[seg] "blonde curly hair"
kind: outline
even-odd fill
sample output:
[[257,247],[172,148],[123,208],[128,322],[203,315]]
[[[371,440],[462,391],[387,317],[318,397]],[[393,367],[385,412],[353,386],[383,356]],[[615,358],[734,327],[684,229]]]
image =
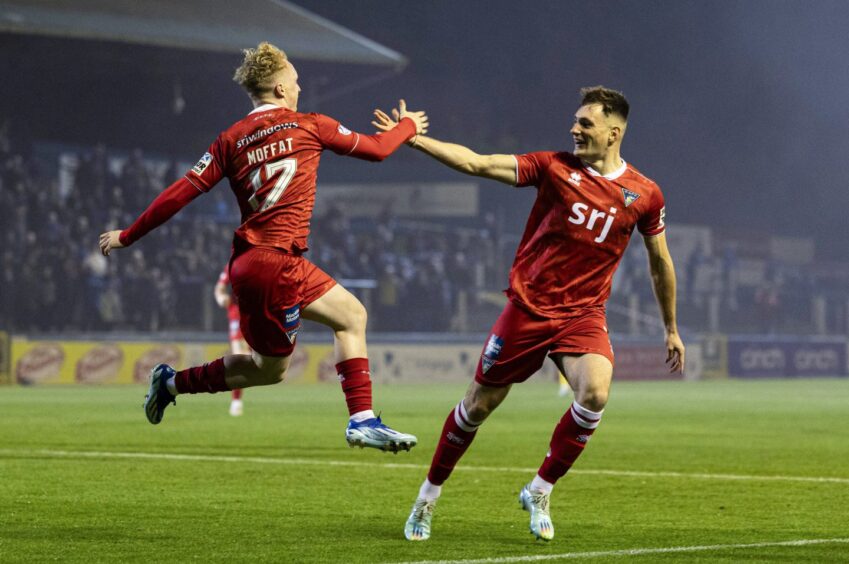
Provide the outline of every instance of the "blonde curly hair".
[[273,80],[274,76],[287,66],[287,58],[286,53],[269,42],[262,42],[254,49],[243,49],[244,57],[243,62],[234,72],[233,80],[243,87],[251,97],[259,99],[274,88]]

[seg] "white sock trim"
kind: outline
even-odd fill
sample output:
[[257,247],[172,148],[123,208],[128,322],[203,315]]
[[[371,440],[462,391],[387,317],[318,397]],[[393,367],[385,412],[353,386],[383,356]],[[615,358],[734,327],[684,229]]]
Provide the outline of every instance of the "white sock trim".
[[175,396],[178,395],[178,390],[177,392],[175,381],[175,377],[171,377],[166,380],[166,388],[169,392],[170,393]]
[[419,491],[418,498],[427,500],[428,501],[435,501],[440,497],[441,493],[442,486],[430,483],[428,479],[426,479],[421,486]]
[[375,417],[373,410],[365,410],[352,414],[349,419],[354,422],[358,423]]
[[543,479],[537,474],[533,479],[529,485],[529,488],[550,495],[555,485]]
[[462,400],[459,404],[459,406],[463,419],[473,426],[476,427],[480,426],[483,423],[474,420],[469,416]]
[[586,409],[575,401],[573,401],[571,407],[573,417],[578,425],[586,429],[595,429],[599,424],[604,410],[596,412]]
[[479,425],[471,424],[472,423],[468,418],[464,407],[462,401],[453,409],[454,418],[456,423],[463,431],[470,432],[476,431]]

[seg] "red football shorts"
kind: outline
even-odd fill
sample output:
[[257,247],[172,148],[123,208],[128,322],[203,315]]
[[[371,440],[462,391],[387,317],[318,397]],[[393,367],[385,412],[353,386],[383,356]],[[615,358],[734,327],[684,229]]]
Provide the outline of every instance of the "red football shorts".
[[322,296],[336,284],[332,278],[305,258],[267,249],[250,247],[232,257],[230,269],[230,281],[239,306],[241,331],[247,343],[252,349],[265,356],[289,356],[294,349],[296,337],[300,327],[300,310]]
[[520,307],[508,302],[492,329],[477,366],[475,378],[478,383],[488,386],[501,387],[525,381],[542,367],[547,355],[558,353],[578,354],[593,353],[605,356],[613,365],[614,357],[607,330],[605,312],[601,309],[593,309],[574,317],[566,319],[552,319],[535,316]]

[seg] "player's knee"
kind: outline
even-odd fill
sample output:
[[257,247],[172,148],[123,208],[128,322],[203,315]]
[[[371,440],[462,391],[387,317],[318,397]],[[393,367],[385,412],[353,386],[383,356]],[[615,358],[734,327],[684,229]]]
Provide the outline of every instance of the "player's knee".
[[265,367],[261,372],[262,377],[264,385],[271,385],[279,383],[285,381],[285,375],[286,371],[284,368],[276,367]]
[[264,357],[257,365],[257,372],[258,380],[257,385],[273,385],[284,381],[286,372],[287,364],[279,359],[270,360]]
[[347,313],[346,320],[346,329],[356,331],[365,331],[368,316],[365,306],[358,300],[353,300]]

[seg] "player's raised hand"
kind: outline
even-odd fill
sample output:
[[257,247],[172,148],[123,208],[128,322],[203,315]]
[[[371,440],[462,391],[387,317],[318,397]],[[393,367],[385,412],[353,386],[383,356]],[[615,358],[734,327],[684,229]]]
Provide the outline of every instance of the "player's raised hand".
[[413,120],[416,126],[416,136],[406,142],[415,147],[415,140],[420,134],[423,135],[427,133],[429,125],[429,119],[424,111],[411,111],[407,110],[405,100],[400,99],[398,108],[392,110],[392,117],[379,109],[374,110],[375,119],[370,123],[380,132],[385,132],[394,128],[405,117]]
[[671,333],[666,336],[667,357],[666,362],[670,368],[670,372],[676,372],[683,373],[685,364],[685,347],[678,333]]
[[101,251],[104,256],[108,256],[113,249],[118,249],[124,247],[119,238],[121,230],[113,230],[101,234],[99,238],[99,244]]
[[[399,121],[406,117],[411,118],[416,123],[417,129],[416,134],[423,134],[427,133],[429,123],[428,117],[424,111],[408,111],[406,107],[406,103],[404,99],[400,99],[398,109],[398,117],[395,121]],[[393,110],[393,116],[395,113]]]
[[408,118],[412,119],[416,125],[416,134],[426,134],[428,129],[429,123],[428,117],[424,111],[407,111],[405,99],[400,99],[398,108],[393,110],[393,116],[396,122],[400,122],[401,119]]
[[374,112],[375,119],[371,123],[378,131],[383,132],[389,131],[397,125],[397,121],[389,117],[386,113],[379,109],[375,109]]

